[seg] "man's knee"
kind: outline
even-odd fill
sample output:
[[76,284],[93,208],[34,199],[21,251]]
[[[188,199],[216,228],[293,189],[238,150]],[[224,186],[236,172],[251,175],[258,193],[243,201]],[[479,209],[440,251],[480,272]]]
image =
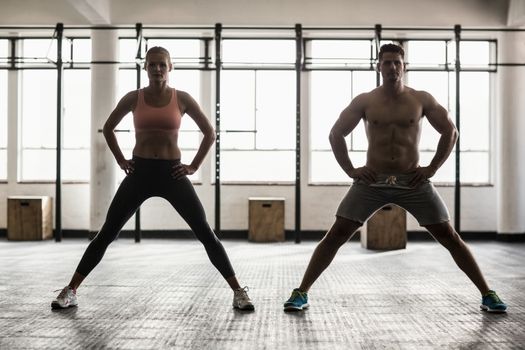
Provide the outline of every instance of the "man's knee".
[[461,245],[463,241],[460,236],[448,222],[446,223],[424,226],[438,242],[442,244],[448,248],[453,248],[453,247]]
[[336,221],[326,235],[325,240],[331,241],[335,243],[340,243],[340,244],[344,243],[350,239],[355,232],[362,224],[358,222],[340,217],[336,217]]

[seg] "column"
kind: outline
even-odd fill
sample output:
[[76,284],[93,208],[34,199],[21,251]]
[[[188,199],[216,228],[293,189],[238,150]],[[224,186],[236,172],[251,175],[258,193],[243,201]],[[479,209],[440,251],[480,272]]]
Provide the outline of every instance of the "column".
[[[499,89],[499,113],[496,114],[498,134],[496,140],[498,152],[496,159],[497,213],[497,234],[525,234],[525,137],[522,137],[525,133],[525,100],[522,95],[525,90],[525,66],[509,66],[507,67],[498,67]],[[503,34],[499,43],[499,62],[525,62],[525,32],[509,32]]]
[[[90,189],[90,232],[95,232],[99,230],[104,222],[109,205],[116,190],[117,182],[115,160],[105,141],[103,135],[100,131],[109,115],[116,105],[117,101],[118,65],[105,63],[93,63],[91,71],[91,166]],[[92,34],[92,61],[118,61],[118,34],[116,30],[103,30],[93,29]]]

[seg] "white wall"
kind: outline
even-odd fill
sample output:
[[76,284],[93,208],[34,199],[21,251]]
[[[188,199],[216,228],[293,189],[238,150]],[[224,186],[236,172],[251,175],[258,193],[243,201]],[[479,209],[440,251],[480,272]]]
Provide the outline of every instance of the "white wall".
[[[381,23],[386,25],[443,26],[458,24],[469,26],[501,26],[507,23],[508,0],[391,0],[263,0],[104,0],[1,0],[0,22],[4,25],[33,24],[54,24],[59,21],[68,24],[89,24],[93,17],[92,10],[104,11],[109,6],[111,12],[100,17],[109,17],[112,24],[132,24],[138,22],[151,24],[192,25],[212,24],[219,22],[231,25],[289,25],[294,24],[335,26],[340,25],[370,25]],[[89,7],[92,11],[82,11],[82,7]],[[75,2],[90,6],[74,6]],[[108,2],[108,6],[101,4]]]
[[[345,25],[363,25],[370,26],[375,24],[413,26],[452,26],[457,23],[466,26],[505,26],[507,19],[507,1],[472,0],[446,0],[394,1],[364,0],[344,1],[282,0],[254,1],[232,0],[218,1],[208,0],[176,1],[112,0],[110,17],[113,24],[132,24],[140,21],[146,24],[213,24],[220,21],[225,25],[283,25],[292,26],[296,23],[330,26]],[[286,229],[294,229],[294,186],[237,186],[223,185],[222,190],[221,229],[248,229],[248,197],[255,196],[285,197]],[[89,20],[65,0],[2,0],[0,18],[1,25],[54,24],[62,21],[67,24],[89,24]],[[335,209],[348,188],[338,186],[307,186],[307,147],[306,138],[303,138],[302,230],[326,230],[333,221]],[[494,187],[467,187],[462,189],[462,229],[468,231],[495,231],[497,226],[495,218],[497,182]],[[64,184],[63,189],[63,229],[89,229],[89,184]],[[150,199],[142,208],[142,228],[147,229],[179,229],[188,227],[163,199]],[[6,228],[6,196],[26,194],[54,196],[54,186],[49,184],[19,184],[11,181],[7,184],[0,184],[0,228]],[[214,224],[214,190],[209,178],[205,178],[203,184],[195,186],[208,215],[209,223]],[[438,189],[453,215],[453,188],[443,187]],[[305,120],[302,135],[308,135],[308,102],[304,94],[302,109]],[[210,116],[214,115],[212,100],[203,100],[203,106]],[[213,154],[209,154],[203,172],[205,176],[210,174]],[[409,218],[408,230],[419,229],[413,218]],[[308,87],[306,78],[301,91],[307,91]],[[125,228],[133,228],[132,219]]]

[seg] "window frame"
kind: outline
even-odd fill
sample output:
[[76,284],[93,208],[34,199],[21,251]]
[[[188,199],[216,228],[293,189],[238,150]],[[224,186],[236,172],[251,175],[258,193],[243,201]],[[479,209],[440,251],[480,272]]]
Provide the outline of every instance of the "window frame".
[[[254,63],[254,62],[241,63],[237,62],[221,62],[220,71],[251,71],[254,75],[254,97],[253,130],[232,130],[222,129],[222,123],[219,131],[221,135],[231,132],[246,133],[251,133],[256,139],[257,130],[257,72],[264,71],[283,71],[296,72],[296,67],[295,56],[292,56],[289,62]],[[223,171],[224,163],[221,163],[221,185],[292,185],[296,182],[295,155],[296,151],[295,138],[295,110],[292,119],[294,126],[293,131],[290,136],[294,139],[292,148],[278,148],[272,149],[258,148],[254,138],[254,148],[244,149],[226,148],[221,144],[219,157],[223,158],[223,152],[290,152],[294,160],[291,165],[293,169],[288,180],[277,180],[273,179],[269,180],[226,180],[223,178],[224,170]],[[222,49],[224,49],[224,41],[235,41],[239,40],[252,41],[289,41],[295,52],[296,38],[287,36],[283,37],[259,36],[227,36],[222,39]],[[212,184],[215,184],[215,175],[217,163],[212,165]],[[224,117],[221,109],[221,122]],[[221,74],[221,83],[225,80]],[[295,94],[297,94],[297,90],[294,86]],[[221,87],[221,98],[223,95]]]

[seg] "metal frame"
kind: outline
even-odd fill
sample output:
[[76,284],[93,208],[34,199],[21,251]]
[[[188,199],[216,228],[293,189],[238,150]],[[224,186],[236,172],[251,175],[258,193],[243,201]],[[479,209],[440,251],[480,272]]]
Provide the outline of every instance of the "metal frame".
[[[62,204],[61,191],[62,181],[61,174],[62,122],[62,90],[63,70],[69,68],[63,66],[62,53],[62,42],[65,29],[78,30],[113,30],[117,29],[130,30],[135,30],[138,43],[137,58],[140,59],[141,43],[143,30],[215,30],[215,67],[210,67],[208,55],[209,43],[213,38],[198,38],[206,41],[204,68],[187,68],[192,69],[216,70],[216,120],[216,146],[215,163],[216,167],[215,200],[215,229],[220,234],[220,101],[220,74],[222,67],[220,50],[223,30],[264,30],[268,31],[277,30],[295,30],[296,50],[296,57],[295,68],[297,76],[296,83],[297,92],[296,99],[296,169],[295,194],[296,198],[295,237],[296,242],[300,242],[300,234],[301,230],[300,221],[301,172],[300,152],[301,148],[300,125],[301,110],[300,105],[301,99],[300,92],[301,72],[308,70],[303,62],[304,52],[304,41],[321,38],[304,38],[304,31],[330,32],[345,31],[349,32],[364,31],[374,32],[378,43],[381,39],[381,34],[385,31],[408,31],[451,32],[451,27],[382,27],[379,23],[373,27],[302,27],[299,23],[292,27],[234,26],[223,26],[219,22],[214,26],[144,26],[138,23],[135,27],[129,26],[65,26],[61,23],[57,23],[55,27],[51,26],[0,26],[0,30],[55,30],[53,36],[58,39],[56,68],[57,72],[57,152],[55,198],[56,209],[55,226],[55,239],[58,243],[62,238],[61,208]],[[455,64],[456,82],[456,127],[460,130],[460,106],[459,95],[461,64],[459,60],[461,36],[461,32],[525,32],[524,28],[465,28],[457,25],[453,28],[456,47],[456,60]],[[456,149],[455,209],[455,228],[460,233],[460,203],[461,195],[460,168],[460,142],[458,138]],[[2,38],[12,41],[10,59],[7,66],[0,69],[18,70],[14,49],[14,42],[21,39],[37,36],[22,36],[18,37],[0,36]],[[512,67],[525,66],[525,63],[506,62],[501,64],[497,62],[489,66],[500,67],[498,66]],[[135,240],[140,242],[140,212],[136,214]],[[136,62],[137,76],[137,86],[140,87],[140,66]],[[118,62],[85,62],[85,64],[113,64]],[[257,39],[250,36],[244,37],[239,36],[226,39]],[[259,37],[259,39],[289,39],[281,37]],[[38,67],[25,67],[22,69],[46,69]],[[280,68],[268,67],[274,71]],[[88,67],[76,67],[76,69],[83,69]]]
[[[454,227],[457,233],[461,232],[460,222],[461,210],[461,191],[460,168],[460,157],[461,153],[460,144],[460,137],[458,137],[456,142],[455,163],[455,178],[454,207]],[[454,29],[456,48],[455,66],[456,84],[456,120],[455,120],[458,133],[461,130],[460,125],[460,74],[461,70],[460,57],[461,25],[455,25]]]
[[[137,49],[136,58],[137,60],[135,70],[136,68],[136,86],[139,90],[141,86],[141,67],[139,61],[142,57],[142,39],[143,41],[142,25],[141,23],[137,23],[135,28],[136,30]],[[135,222],[134,237],[135,243],[140,243],[141,239],[141,212],[140,205],[135,214]]]
[[220,167],[221,163],[220,160],[220,115],[221,111],[220,100],[220,89],[222,62],[221,48],[222,36],[222,30],[223,28],[221,23],[217,23],[215,26],[215,90],[215,130],[216,134],[215,147],[215,233],[220,236],[221,232],[221,198]]
[[64,27],[62,23],[57,23],[56,29],[57,45],[57,99],[56,103],[57,109],[56,138],[57,136],[56,153],[56,171],[55,194],[56,209],[55,222],[55,230],[54,234],[56,243],[62,241],[62,231],[61,210],[62,206],[61,199],[61,189],[62,185],[61,168],[62,131],[62,112],[63,108],[62,91],[63,76],[62,47],[63,33]]
[[295,199],[295,243],[301,243],[301,76],[303,65],[303,45],[302,28],[301,24],[296,24],[295,28],[296,34],[296,67],[295,65],[296,73],[296,160]]

